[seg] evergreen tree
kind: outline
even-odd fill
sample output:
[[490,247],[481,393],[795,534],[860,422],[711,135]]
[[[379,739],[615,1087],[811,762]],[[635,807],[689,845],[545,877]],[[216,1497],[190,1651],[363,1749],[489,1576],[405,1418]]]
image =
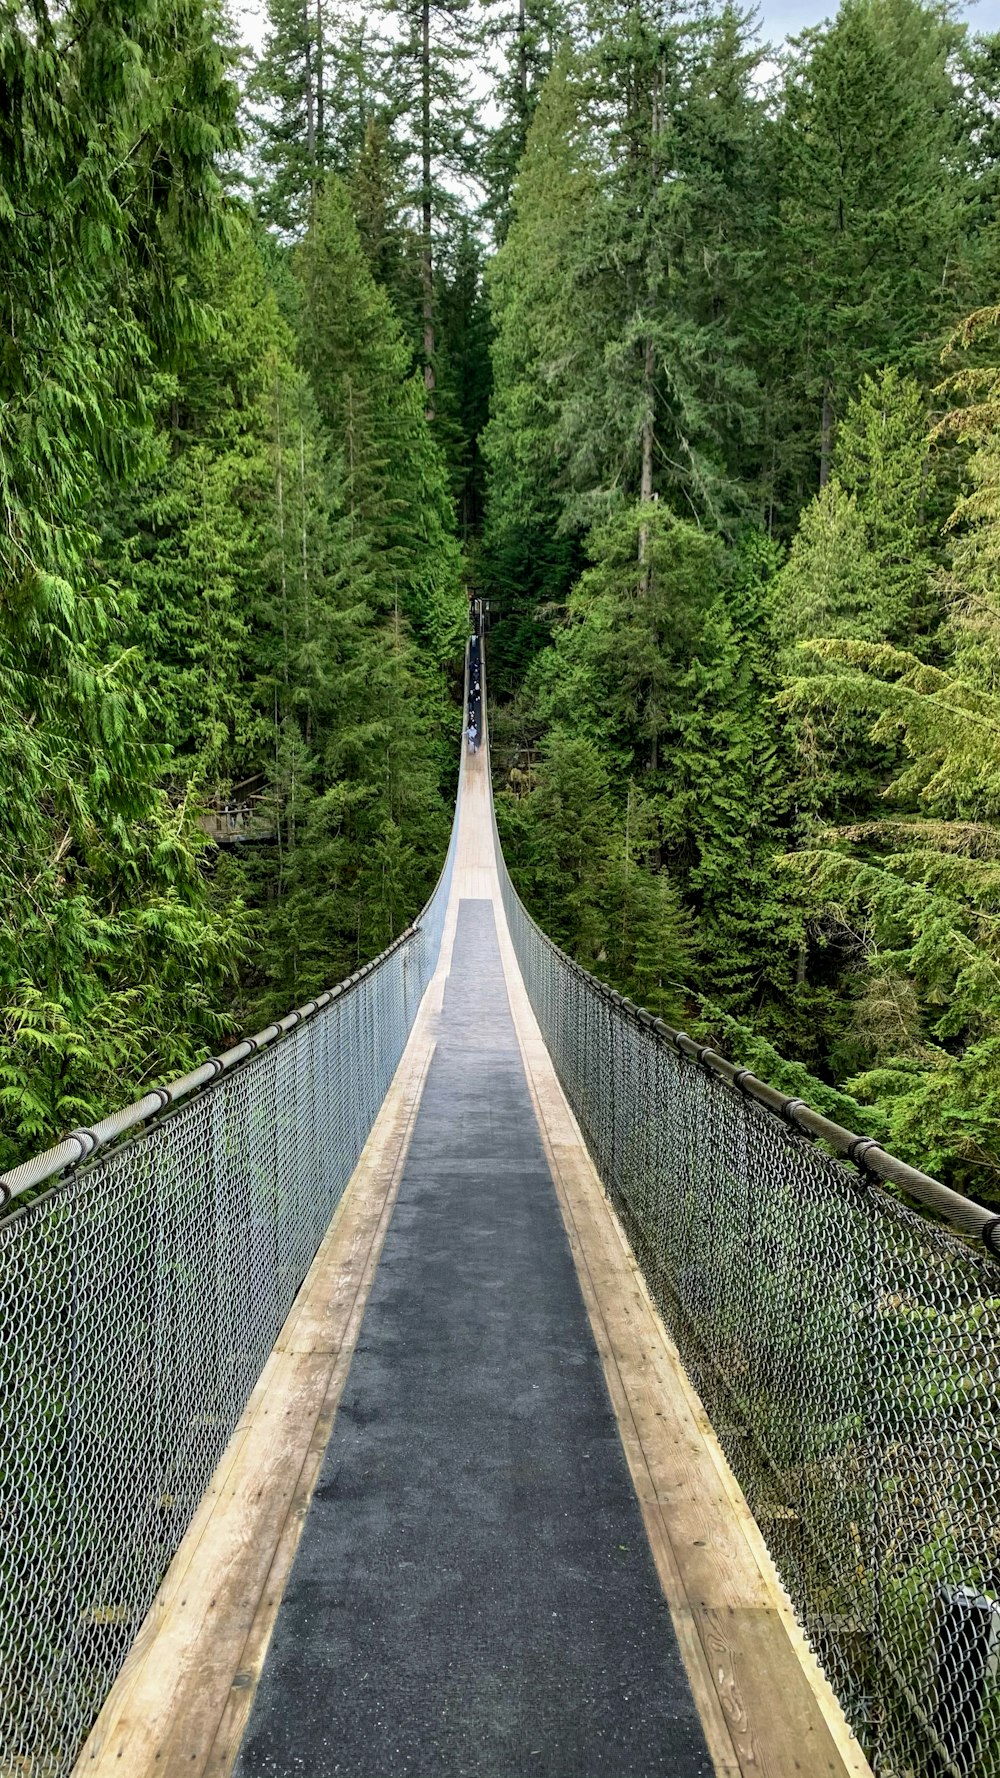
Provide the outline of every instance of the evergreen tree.
[[172,376],[161,384],[159,456],[137,487],[116,490],[105,515],[103,553],[110,571],[135,597],[134,645],[141,653],[145,696],[155,730],[169,749],[172,781],[214,788],[255,771],[267,749],[254,699],[253,618],[278,592],[267,566],[276,544],[272,494],[273,410],[283,385],[286,406],[292,404],[292,344],[269,284],[254,231],[234,220],[228,236],[199,270],[200,295],[214,316],[210,343],[182,353]]
[[391,0],[398,30],[395,57],[400,79],[400,95],[395,114],[400,139],[405,146],[409,202],[416,216],[420,243],[422,364],[427,414],[434,416],[437,367],[435,276],[435,249],[445,224],[456,216],[455,190],[477,176],[478,124],[470,74],[478,37],[467,0]]
[[[925,401],[916,383],[891,369],[875,379],[866,377],[839,430],[831,479],[804,511],[786,563],[776,579],[770,601],[774,634],[782,648],[785,671],[793,676],[803,671],[801,645],[814,637],[840,637],[929,648],[937,611],[934,572],[935,477],[928,463]],[[814,716],[795,725],[800,772],[799,795],[803,805],[830,818],[865,817],[893,764],[891,752],[871,746],[864,724],[828,726]]]
[[348,518],[377,557],[379,597],[383,611],[399,605],[437,663],[453,665],[459,657],[467,610],[443,458],[425,418],[422,388],[410,371],[410,354],[387,296],[375,283],[364,256],[344,185],[331,177],[321,192],[312,226],[299,252],[298,269],[302,293],[301,349],[324,424],[343,452],[345,500]]
[[[997,41],[969,37],[938,0],[844,0],[837,18],[793,44],[770,95],[759,93],[751,21],[727,0],[594,0],[588,9],[525,0],[485,30],[506,49],[497,128],[484,146],[469,83],[484,37],[466,0],[395,0],[390,33],[326,0],[268,0],[268,41],[253,78],[258,211],[277,241],[224,199],[221,172],[237,143],[226,28],[209,1],[39,3],[2,7],[0,153],[5,346],[0,358],[0,691],[9,717],[0,766],[6,864],[0,878],[2,1160],[64,1123],[88,1120],[131,1080],[192,1061],[227,1026],[279,1013],[383,946],[423,901],[444,853],[466,607],[456,521],[494,610],[490,689],[515,696],[493,725],[526,748],[508,770],[498,812],[518,883],[552,934],[624,991],[732,1049],[782,1084],[967,1186],[996,1171],[997,945],[1000,426],[993,309],[977,311],[957,333],[932,453],[925,418],[939,335],[962,305],[993,299],[998,258]],[[260,847],[208,854],[197,821],[202,798],[253,781],[260,793]],[[499,247],[488,273],[472,194],[484,188]]]
[[492,407],[482,446],[489,474],[484,523],[483,571],[486,588],[497,604],[499,620],[491,635],[491,684],[501,691],[521,678],[532,656],[548,637],[542,621],[547,610],[564,602],[579,554],[571,532],[562,526],[565,453],[557,444],[559,417],[566,392],[577,371],[575,294],[567,272],[580,261],[591,208],[597,200],[597,176],[584,137],[581,92],[568,51],[558,62],[542,93],[520,174],[510,232],[491,269],[489,287],[494,334]]
[[0,378],[0,465],[4,516],[0,540],[0,681],[8,744],[0,749],[5,866],[0,873],[0,968],[4,997],[0,1050],[3,1163],[70,1124],[89,1122],[152,1072],[178,1071],[223,1029],[217,1011],[221,985],[242,944],[242,917],[211,914],[197,862],[198,835],[187,808],[171,809],[157,784],[162,758],[149,736],[133,663],[123,647],[129,596],[106,582],[98,560],[95,515],[109,488],[145,473],[151,454],[151,418],[161,379],[186,340],[205,338],[206,311],[191,289],[189,271],[217,235],[222,215],[216,159],[234,144],[234,92],[211,10],[194,0],[131,8],[73,0],[60,8],[4,6],[0,24],[4,94],[0,114],[0,271],[5,292]]
[[[380,579],[381,557],[349,500],[338,436],[325,433],[308,378],[294,363],[296,344],[274,289],[286,276],[284,259],[266,254],[254,230],[236,226],[206,272],[207,291],[216,312],[215,351],[186,358],[165,402],[166,443],[158,474],[114,511],[123,572],[135,587],[143,616],[135,643],[143,650],[150,708],[171,747],[170,774],[174,786],[214,790],[253,781],[265,797],[257,820],[270,838],[261,851],[215,869],[215,895],[221,907],[243,895],[257,907],[260,939],[255,967],[241,982],[241,1022],[259,1021],[317,990],[384,946],[421,904],[443,854],[446,817],[440,794],[444,722],[440,687],[416,659],[405,622]],[[359,252],[356,269],[370,291],[371,276]]]
[[787,844],[792,814],[789,738],[775,727],[772,702],[778,686],[769,597],[776,552],[760,535],[750,534],[718,578],[705,622],[705,634],[686,675],[689,706],[681,718],[680,744],[674,756],[673,821],[682,821],[691,857],[685,880],[688,904],[697,915],[698,994],[731,1017],[753,1018],[758,1031],[773,1036],[800,1058],[817,1059],[812,1033],[816,1009],[796,977],[802,934],[801,915],[777,874],[774,861]]
[[399,172],[403,156],[391,141],[392,125],[404,99],[394,75],[390,43],[368,16],[356,17],[336,0],[266,0],[267,31],[262,52],[254,65],[248,85],[254,136],[254,189],[261,218],[286,236],[298,238],[308,226],[312,204],[327,171],[349,180],[363,157],[376,143],[381,154],[389,147],[395,174]]
[[405,190],[401,160],[386,119],[369,117],[361,147],[348,181],[353,213],[361,244],[374,279],[386,291],[416,353],[419,347],[420,289],[416,238],[404,215]]
[[483,157],[483,178],[487,193],[486,212],[492,222],[496,239],[502,244],[509,226],[515,182],[526,152],[528,133],[544,84],[553,67],[560,45],[568,40],[569,26],[568,8],[558,0],[517,0],[516,9],[489,20],[488,37],[505,45],[505,67],[494,85],[493,97],[501,118],[491,131]]
[[[565,621],[552,648],[537,659],[528,684],[540,720],[570,726],[597,743],[606,762],[613,763],[622,777],[647,770],[657,784],[678,738],[684,695],[681,684],[700,654],[717,579],[725,570],[725,554],[717,539],[661,508],[630,508],[593,532],[587,543],[592,564],[571,592]],[[689,838],[686,815],[672,802],[674,777],[672,765],[662,787],[669,834],[667,843],[683,850]],[[642,530],[647,532],[647,560],[638,566],[638,541]]]
[[268,27],[263,53],[252,72],[249,92],[258,105],[255,121],[258,136],[257,153],[261,170],[258,199],[263,217],[287,233],[299,233],[307,224],[311,195],[326,164],[324,0],[267,0]]
[[569,453],[569,473],[583,516],[595,516],[624,494],[645,504],[658,497],[726,531],[738,502],[733,475],[739,443],[756,428],[757,388],[741,339],[742,314],[763,243],[756,192],[760,108],[749,92],[756,57],[740,15],[729,5],[717,18],[671,0],[647,8],[628,1],[602,5],[589,66],[590,130],[601,142],[603,202],[595,205],[576,278],[578,324],[586,325],[590,337],[561,420]]
[[831,474],[835,428],[864,375],[888,363],[907,370],[928,370],[935,336],[954,310],[954,288],[970,227],[964,100],[955,54],[963,35],[944,8],[918,0],[844,0],[833,24],[804,33],[789,53],[782,115],[774,146],[781,163],[780,299],[774,306],[775,395],[780,407],[780,499],[799,501]]
[[438,313],[438,441],[446,455],[459,528],[465,543],[481,530],[484,497],[484,470],[479,440],[488,418],[490,394],[490,322],[484,283],[484,258],[482,249],[468,221],[457,229],[454,247],[439,274]]
[[865,522],[865,552],[873,561],[878,581],[875,608],[868,618],[880,635],[893,640],[909,641],[935,629],[940,616],[940,600],[935,597],[933,576],[937,531],[946,514],[926,440],[927,404],[919,385],[892,366],[872,377],[865,376],[838,429],[834,458],[836,479],[857,502]]
[[[962,402],[937,427],[937,438],[969,442],[968,485],[947,525],[952,557],[944,584],[949,603],[940,664],[931,664],[897,642],[826,637],[812,643],[817,667],[789,688],[788,702],[837,726],[864,722],[874,742],[901,748],[902,756],[884,791],[893,811],[873,810],[869,821],[817,835],[790,863],[819,899],[867,933],[852,1025],[837,1060],[844,1070],[855,1069],[855,1087],[884,1105],[891,1139],[902,1153],[990,1201],[999,1201],[996,1070],[1000,1036],[995,933],[999,883],[996,821],[1000,796],[995,575],[1000,531],[1000,376],[994,368],[972,364],[955,372],[945,387]],[[973,315],[953,341],[956,351],[971,349],[1000,318],[1000,310]]]
[[[749,545],[733,563],[716,541],[658,508],[635,510],[596,533],[590,544],[596,560],[571,594],[566,625],[533,668],[526,689],[536,718],[588,738],[615,782],[642,782],[645,807],[658,824],[656,845],[644,855],[669,871],[696,922],[690,933],[699,954],[702,991],[733,1013],[772,1004],[791,983],[797,936],[795,915],[773,886],[773,860],[783,841],[785,762],[774,736],[767,700],[774,687],[772,652],[766,617],[766,579],[771,562],[765,545]],[[637,563],[637,540],[641,527],[648,528],[646,564]]]
[[[503,674],[544,639],[536,613],[563,598],[576,561],[572,538],[625,500],[650,506],[658,499],[732,532],[741,505],[734,478],[757,425],[761,395],[739,331],[763,251],[764,211],[760,202],[761,108],[749,90],[755,56],[742,17],[728,6],[716,19],[669,2],[651,10],[630,4],[601,9],[584,53],[565,53],[549,78],[530,131],[510,228],[493,274],[495,398],[484,445],[492,473],[484,536],[485,579],[505,613],[499,641]],[[648,531],[642,525],[636,546],[644,555]]]
[[607,977],[659,1014],[677,1016],[682,1005],[690,957],[690,926],[669,876],[657,867],[658,829],[655,814],[639,786],[629,781],[622,809],[617,805],[608,768],[594,742],[557,726],[546,736],[528,794],[498,800],[498,823],[515,882],[547,932],[598,975]]

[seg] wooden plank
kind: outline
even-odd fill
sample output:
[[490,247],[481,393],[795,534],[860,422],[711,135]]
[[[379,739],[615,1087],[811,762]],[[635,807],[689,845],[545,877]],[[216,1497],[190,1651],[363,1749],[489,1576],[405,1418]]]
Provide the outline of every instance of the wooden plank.
[[[333,1422],[333,1409],[328,1407],[320,1417],[310,1455],[303,1468],[300,1492],[289,1513],[285,1533],[276,1548],[258,1614],[250,1630],[203,1774],[203,1778],[227,1778],[233,1769],[252,1706],[254,1692],[262,1670],[276,1610],[290,1570],[299,1533],[318,1474]],[[474,777],[477,762],[466,759],[462,817],[458,838],[451,896],[446,914],[442,947],[443,963],[428,993],[428,1003],[434,1014],[439,1013],[457,924],[459,902],[466,898],[490,899],[496,882],[489,800],[482,772],[482,756],[478,756],[480,776]],[[692,1623],[690,1633],[697,1641],[697,1634]]]
[[788,1778],[799,1772],[820,1778],[871,1778],[870,1769],[801,1630],[752,1516],[649,1294],[634,1255],[604,1192],[545,1048],[518,969],[497,889],[495,908],[511,1005],[532,1096],[570,1243],[653,1553],[717,1773]]
[[604,1371],[659,1579],[670,1610],[679,1648],[718,1778],[735,1778],[742,1770],[726,1711],[707,1658],[701,1631],[692,1610],[689,1585],[678,1556],[670,1526],[650,1471],[647,1446],[636,1411],[637,1403],[628,1386],[627,1354],[623,1373],[621,1349],[614,1344],[605,1312],[613,1286],[596,1265],[565,1193],[560,1178],[557,1187],[583,1295]]
[[630,1269],[622,1273],[619,1248],[605,1204],[585,1199],[570,1206],[591,1271],[610,1346],[614,1353],[649,1478],[650,1495],[669,1517],[671,1540],[682,1564],[691,1605],[763,1607],[774,1603],[758,1562],[748,1549],[741,1521],[737,1518],[686,1398],[676,1389],[674,1371],[662,1341],[652,1333],[649,1308]]
[[703,1608],[693,1613],[743,1770],[769,1778],[842,1778],[845,1768],[841,1752],[808,1687],[802,1685],[802,1669],[777,1612],[770,1608]]
[[429,1001],[421,1009],[399,1069],[341,1205],[210,1486],[75,1767],[75,1778],[122,1778],[183,1771],[194,1776],[203,1773],[227,1724],[230,1762],[247,1713],[347,1371],[399,1182],[433,1046],[433,1010]]
[[222,1714],[203,1767],[203,1778],[225,1778],[232,1771],[249,1717],[276,1619],[333,1425],[343,1380],[334,1377],[316,1425],[299,1481],[273,1555],[267,1579],[245,1641],[239,1664],[231,1679]]

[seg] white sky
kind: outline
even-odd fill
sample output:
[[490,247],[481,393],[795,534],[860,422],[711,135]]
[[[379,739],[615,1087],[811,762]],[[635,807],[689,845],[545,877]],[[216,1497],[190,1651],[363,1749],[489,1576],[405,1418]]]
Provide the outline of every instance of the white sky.
[[[837,11],[837,0],[760,0],[763,19],[763,35],[775,43],[807,26],[819,23]],[[1000,29],[1000,0],[967,0],[961,9],[975,31],[985,32]]]
[[[837,0],[759,0],[762,15],[761,36],[765,40],[775,43],[809,25],[820,23],[837,11]],[[975,31],[985,32],[1000,29],[1000,0],[964,0],[961,9]],[[263,31],[263,0],[237,0],[234,9],[241,24],[245,41],[256,48],[261,44]]]

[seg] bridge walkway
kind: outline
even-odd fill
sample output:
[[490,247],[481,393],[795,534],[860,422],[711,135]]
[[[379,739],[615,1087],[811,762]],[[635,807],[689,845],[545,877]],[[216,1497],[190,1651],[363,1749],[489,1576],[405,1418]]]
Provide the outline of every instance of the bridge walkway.
[[535,1025],[507,932],[495,868],[487,759],[465,760],[457,854],[440,963],[363,1161],[210,1490],[79,1761],[77,1774],[238,1774],[240,1778],[389,1778],[540,1773],[552,1778],[863,1775],[868,1769],[798,1630],[752,1520],[655,1313],[583,1146]]

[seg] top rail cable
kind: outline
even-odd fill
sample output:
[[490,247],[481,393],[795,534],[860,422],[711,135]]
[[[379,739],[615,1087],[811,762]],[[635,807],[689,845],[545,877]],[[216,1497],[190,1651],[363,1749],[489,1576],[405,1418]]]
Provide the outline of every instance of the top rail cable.
[[[563,1088],[653,1297],[756,1518],[797,1613],[879,1778],[1000,1778],[1000,1273],[997,1264],[999,1217],[780,1092],[626,1000],[563,953],[529,916],[511,882],[497,837],[497,864],[508,925],[527,992]],[[951,1224],[935,1223],[885,1188],[895,1186]]]
[[[874,1765],[885,1778],[1000,1778],[1000,1382],[1000,1218],[628,1002],[567,957],[537,926],[518,899],[497,844],[497,865],[511,936],[540,1027],[601,1176],[804,1622]],[[445,868],[423,914],[378,959],[285,1018],[0,1177],[0,1697],[0,1773],[67,1774],[252,1390],[368,1137],[437,960],[455,853],[457,816]],[[488,738],[483,647],[478,633],[468,647],[463,722]],[[931,1223],[884,1187],[896,1187],[952,1225]]]
[[350,1178],[388,1090],[439,952],[457,837],[457,811],[449,851],[437,886],[418,920],[377,958],[339,985],[182,1077],[4,1174],[0,1186],[0,1433],[0,1774],[68,1775],[248,1400]]

